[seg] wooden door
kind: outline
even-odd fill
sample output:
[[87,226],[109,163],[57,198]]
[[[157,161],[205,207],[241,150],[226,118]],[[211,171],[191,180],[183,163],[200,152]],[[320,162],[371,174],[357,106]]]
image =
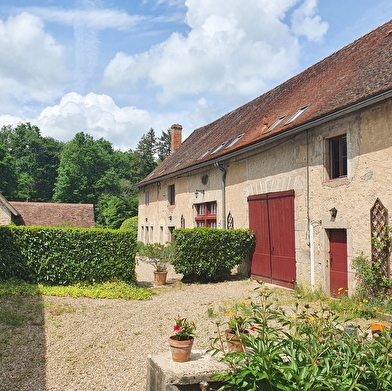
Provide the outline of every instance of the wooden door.
[[348,282],[347,259],[347,234],[345,229],[337,229],[335,230],[329,230],[328,234],[330,245],[329,267],[330,271],[330,294],[335,297],[348,293]]
[[256,236],[256,245],[251,264],[251,273],[252,277],[268,282],[283,286],[292,287],[296,277],[295,244],[294,215],[294,191],[285,191],[287,192],[270,193],[248,197],[250,230],[253,230]]

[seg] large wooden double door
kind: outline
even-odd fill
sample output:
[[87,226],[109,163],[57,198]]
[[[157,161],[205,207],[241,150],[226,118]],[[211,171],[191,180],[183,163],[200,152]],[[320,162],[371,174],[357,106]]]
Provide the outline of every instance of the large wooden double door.
[[255,248],[252,258],[251,267],[251,276],[254,278],[279,285],[292,288],[296,279],[295,235],[294,222],[294,190],[282,192],[262,194],[248,197],[249,213],[249,228],[255,233],[257,242]]

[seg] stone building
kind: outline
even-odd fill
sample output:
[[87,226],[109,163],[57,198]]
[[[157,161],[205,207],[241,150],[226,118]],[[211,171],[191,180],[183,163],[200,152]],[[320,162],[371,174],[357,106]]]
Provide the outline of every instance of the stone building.
[[[388,221],[388,210],[392,209],[392,20],[383,25],[278,86],[211,123],[197,129],[182,143],[180,125],[172,125],[172,154],[139,183],[139,239],[145,242],[170,242],[172,229],[179,227],[250,228],[256,233],[257,244],[251,260],[250,272],[253,277],[291,288],[294,281],[335,294],[352,290],[355,285],[355,275],[350,262],[361,250],[370,257],[376,255],[371,244],[371,236],[379,235]],[[389,274],[389,259],[383,259],[385,269]]]
[[0,225],[7,225],[13,222],[15,225],[38,226],[64,226],[90,228],[95,227],[94,207],[93,204],[77,204],[57,203],[35,202],[16,202],[8,201],[5,197],[0,194]]

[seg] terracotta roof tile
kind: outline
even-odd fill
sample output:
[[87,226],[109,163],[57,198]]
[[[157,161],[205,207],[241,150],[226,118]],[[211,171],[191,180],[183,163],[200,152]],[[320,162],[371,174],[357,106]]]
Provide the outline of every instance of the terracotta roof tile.
[[[164,161],[138,185],[158,180],[163,177],[173,175],[178,171],[194,168],[203,163],[215,160],[235,151],[267,139],[275,135],[289,131],[388,91],[392,89],[392,20],[376,29],[278,86],[211,123],[197,129]],[[242,133],[246,134],[231,148],[224,147],[213,156],[209,153],[201,159],[199,158],[210,148],[215,149],[224,142],[229,143]],[[271,127],[282,115],[288,115],[276,128],[269,132],[263,132],[263,120],[266,116]],[[292,123],[284,125],[300,108],[310,104],[309,108]]]
[[91,228],[95,226],[94,211],[93,204],[74,204],[56,203],[34,202],[8,202],[20,215],[20,222],[18,223],[28,226],[57,226],[69,224],[74,227],[78,227]]

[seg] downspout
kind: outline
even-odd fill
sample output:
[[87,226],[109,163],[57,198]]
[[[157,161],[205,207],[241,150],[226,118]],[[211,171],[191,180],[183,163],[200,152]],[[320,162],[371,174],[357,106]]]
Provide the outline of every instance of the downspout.
[[309,229],[309,233],[310,267],[310,281],[311,291],[314,292],[315,282],[315,261],[314,238],[314,226],[310,219],[310,174],[309,169],[310,171],[309,162],[309,131],[307,128],[306,133],[306,143],[307,147],[306,152],[306,175],[307,189],[306,202],[307,220]]
[[226,174],[227,172],[225,168],[218,162],[214,162],[214,167],[218,168],[221,171],[222,175],[221,189],[222,195],[222,229],[226,229],[226,209],[225,190]]
[[314,228],[313,224],[309,224],[309,231],[310,239],[309,237],[310,243],[310,265],[311,269],[310,272],[311,276],[310,277],[311,291],[314,292],[315,280],[315,263],[314,244]]

